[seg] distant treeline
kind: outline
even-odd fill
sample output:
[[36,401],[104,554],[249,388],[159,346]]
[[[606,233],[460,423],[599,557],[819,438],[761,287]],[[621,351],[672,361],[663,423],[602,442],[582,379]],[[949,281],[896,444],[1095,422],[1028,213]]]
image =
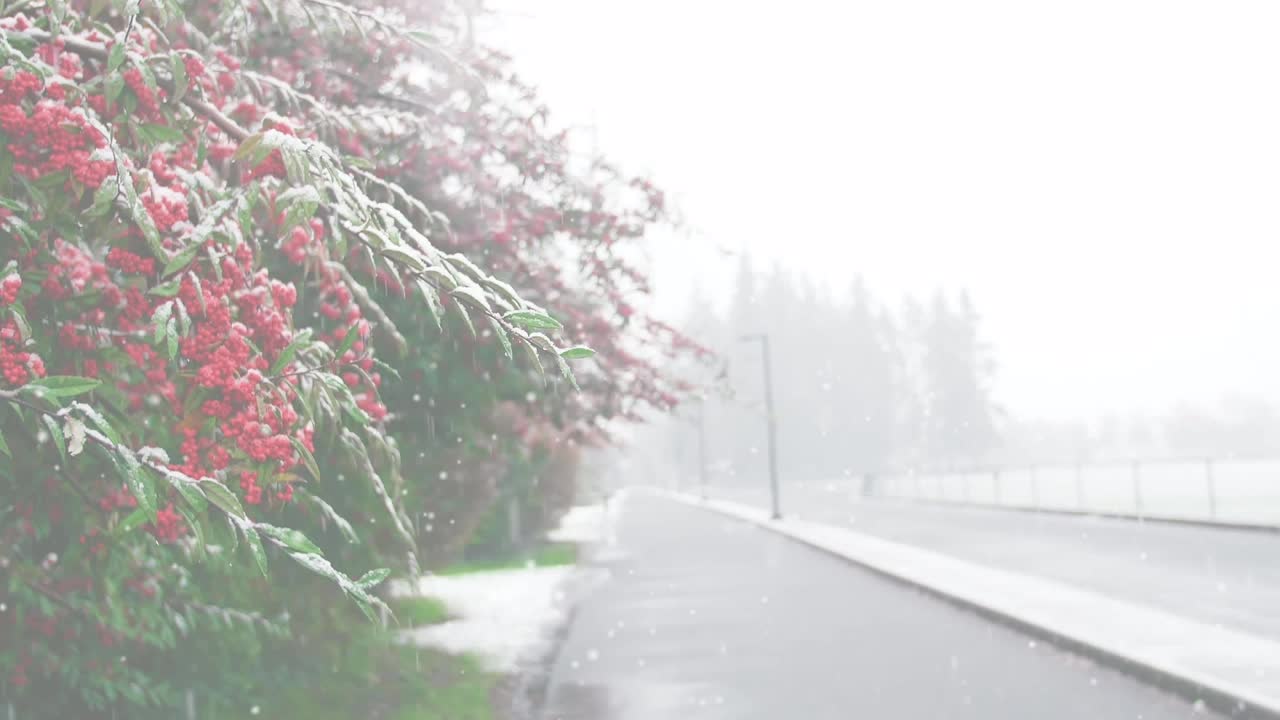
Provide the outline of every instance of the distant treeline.
[[767,471],[764,396],[759,344],[740,341],[744,334],[768,333],[771,347],[781,475],[816,480],[902,471],[1130,459],[1280,457],[1280,412],[1260,397],[1236,396],[1213,408],[1182,405],[1160,415],[1102,415],[1089,421],[1043,421],[1007,415],[991,397],[996,367],[993,350],[983,339],[979,314],[967,292],[937,292],[927,298],[909,297],[891,304],[873,296],[860,277],[853,275],[845,292],[826,292],[801,276],[777,267],[761,272],[744,257],[739,266],[732,296],[725,310],[701,295],[694,296],[684,329],[720,355],[722,366],[695,369],[708,389],[705,402],[682,409],[683,420],[659,425],[649,446],[687,478],[698,474],[696,421],[701,412],[706,435],[707,466],[714,482],[751,482],[765,478]]
[[[979,333],[980,318],[967,293],[937,293],[926,299],[910,298],[892,307],[873,297],[859,276],[851,276],[848,290],[835,296],[780,268],[758,273],[746,258],[740,264],[732,299],[723,313],[702,297],[695,297],[685,330],[719,353],[727,365],[706,379],[712,390],[704,404],[708,465],[719,480],[763,477],[766,471],[762,368],[758,344],[741,342],[742,334],[767,332],[771,345],[781,473],[790,477],[833,478],[911,466],[974,462],[996,449],[997,413],[989,394],[995,364]],[[671,439],[679,462],[687,468],[697,450],[688,424],[676,428]],[[696,408],[685,414],[694,420]]]

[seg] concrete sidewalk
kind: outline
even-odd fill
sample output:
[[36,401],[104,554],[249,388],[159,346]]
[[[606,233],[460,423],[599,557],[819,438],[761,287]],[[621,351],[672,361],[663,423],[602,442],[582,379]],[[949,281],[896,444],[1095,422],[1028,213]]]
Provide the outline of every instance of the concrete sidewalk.
[[601,563],[612,576],[580,604],[551,673],[543,720],[740,720],[955,719],[959,720],[1120,718],[1152,720],[1223,716],[1069,652],[757,526],[660,497],[633,492],[625,500],[616,545]]
[[[975,564],[1038,577],[1209,624],[1280,642],[1280,533],[1119,519],[862,498],[859,484],[794,481],[784,487],[783,510],[786,517],[842,527],[861,534],[940,553]],[[769,507],[769,491],[763,487],[713,488],[713,497],[762,508]]]
[[960,560],[950,556],[856,532],[838,526],[791,519],[772,521],[762,509],[718,500],[703,501],[695,496],[663,493],[668,497],[758,525],[1031,630],[1053,636],[1094,655],[1203,698],[1220,707],[1249,716],[1280,717],[1280,643],[1251,634],[1231,630],[1027,574],[1013,573]]

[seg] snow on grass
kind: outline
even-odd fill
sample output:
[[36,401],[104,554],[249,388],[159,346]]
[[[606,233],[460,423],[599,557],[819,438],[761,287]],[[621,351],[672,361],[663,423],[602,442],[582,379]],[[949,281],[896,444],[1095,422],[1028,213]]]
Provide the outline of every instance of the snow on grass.
[[562,519],[559,527],[548,534],[548,539],[557,542],[571,542],[584,544],[616,545],[616,528],[626,496],[624,491],[615,493],[601,504],[575,506],[568,511]]
[[456,576],[425,576],[411,586],[396,589],[407,595],[427,596],[439,599],[458,618],[444,623],[401,631],[400,640],[409,644],[436,648],[455,654],[472,653],[478,656],[489,670],[497,672],[514,672],[523,660],[543,646],[560,622],[564,621],[568,609],[562,586],[574,570],[573,565],[470,573]]
[[[574,565],[473,572],[457,575],[428,575],[411,582],[402,581],[391,585],[391,595],[401,597],[430,597],[441,601],[455,619],[438,624],[404,630],[399,633],[399,640],[408,644],[439,649],[456,654],[475,654],[491,672],[515,673],[524,661],[535,659],[550,641],[557,627],[566,620],[569,608],[568,586],[577,569]],[[559,527],[547,535],[550,541],[612,546],[615,542],[617,522],[623,497],[616,495],[604,504],[573,507],[564,517]]]

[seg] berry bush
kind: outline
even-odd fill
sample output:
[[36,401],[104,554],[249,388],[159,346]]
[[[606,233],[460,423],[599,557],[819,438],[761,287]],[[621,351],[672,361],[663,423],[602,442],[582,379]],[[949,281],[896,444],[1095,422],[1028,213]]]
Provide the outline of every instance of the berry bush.
[[392,572],[412,573],[457,538],[433,544],[434,520],[456,512],[477,522],[495,485],[556,445],[604,441],[608,420],[672,407],[687,388],[664,369],[672,358],[701,348],[635,308],[648,289],[634,248],[667,213],[659,190],[594,158],[581,163],[505,58],[476,44],[467,13],[443,0],[408,0],[352,5],[332,0],[11,0],[0,3],[0,549],[0,699],[20,709],[19,717],[171,717],[192,688],[219,701],[259,692],[291,671],[260,660],[272,647],[327,628],[307,612],[316,597],[345,597],[372,621],[388,618],[376,589]]

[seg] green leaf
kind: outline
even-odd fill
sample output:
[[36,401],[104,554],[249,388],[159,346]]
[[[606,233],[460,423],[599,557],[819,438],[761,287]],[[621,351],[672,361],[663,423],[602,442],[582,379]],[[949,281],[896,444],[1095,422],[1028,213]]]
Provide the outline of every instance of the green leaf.
[[[129,171],[117,175],[121,189],[134,222],[142,232],[152,253],[157,259],[167,261],[168,254],[161,241],[160,235],[153,219],[140,199]],[[113,146],[113,150],[118,153],[122,151]],[[126,99],[133,99],[131,94]]]
[[254,527],[264,535],[276,541],[287,549],[297,552],[322,554],[320,549],[306,535],[299,531],[291,528],[283,528],[264,523],[255,523]]
[[94,424],[99,431],[103,433],[110,441],[117,444],[121,442],[121,438],[119,434],[115,429],[96,408],[83,403],[76,402],[73,406]]
[[147,291],[147,295],[169,298],[177,296],[180,291],[181,285],[180,278],[174,278],[166,282],[151,288]]
[[506,313],[502,318],[526,330],[557,330],[563,327],[560,323],[549,315],[541,312],[530,310],[517,310]]
[[378,568],[365,573],[362,577],[355,581],[356,585],[367,591],[371,591],[384,581],[391,573],[390,568]]
[[460,320],[468,331],[470,336],[475,337],[476,335],[474,324],[466,307],[461,302],[453,301],[448,306]]
[[346,332],[342,340],[334,351],[335,357],[340,362],[342,358],[352,347],[359,338],[359,333],[354,325],[346,328]]
[[571,360],[589,358],[596,354],[594,350],[588,347],[579,345],[561,350],[559,355],[567,360]]
[[125,84],[124,77],[120,74],[110,74],[105,82],[104,93],[107,104],[114,105],[123,91]]
[[12,454],[4,437],[2,433],[0,433],[0,452],[12,458]]
[[444,260],[451,270],[470,279],[473,282],[480,283],[484,281],[485,277],[484,273],[467,257],[458,253],[444,256]]
[[431,285],[421,278],[415,278],[416,283],[428,306],[428,308],[436,324],[437,330],[443,331],[443,311],[438,294]]
[[541,362],[539,354],[535,346],[527,338],[515,334],[516,344],[523,352],[526,358],[529,362],[537,371],[539,375],[545,379],[545,370]]
[[296,334],[290,343],[280,354],[269,370],[267,374],[273,376],[282,372],[288,364],[292,361],[299,349],[311,341],[312,331],[308,328]]
[[372,621],[377,621],[372,611],[372,605],[376,602],[374,598],[370,597],[365,589],[354,582],[348,577],[332,566],[330,562],[320,555],[313,553],[301,553],[295,552],[289,554],[293,559],[305,568],[336,583],[353,599],[368,618]]
[[427,264],[421,254],[410,248],[394,246],[387,246],[381,251],[383,255],[394,259],[405,265],[413,272],[421,272],[427,268]]
[[31,328],[29,322],[26,317],[21,303],[16,303],[10,306],[12,319],[17,327],[19,334],[19,339],[24,343],[31,338]]
[[237,497],[226,487],[217,481],[207,479],[200,481],[200,488],[204,493],[208,500],[232,517],[245,520],[246,515]]
[[92,206],[85,212],[91,217],[104,217],[112,209],[114,201],[119,192],[119,185],[117,177],[113,175],[104,180],[94,192]]
[[236,520],[227,515],[218,514],[202,516],[207,520],[206,527],[207,532],[206,539],[211,544],[223,548],[228,555],[235,552],[239,545],[239,535],[236,524]]
[[183,58],[179,53],[175,53],[170,56],[170,72],[173,83],[172,92],[172,101],[176,102],[180,101],[188,89],[189,83]]
[[518,308],[523,304],[519,296],[509,284],[494,278],[486,277],[481,280],[481,284],[488,288],[496,294],[513,308]]
[[138,126],[139,135],[151,143],[160,143],[164,142],[173,143],[184,143],[187,137],[180,129],[167,125],[149,123]]
[[48,415],[42,415],[41,418],[52,438],[63,463],[67,463],[67,454],[65,438],[62,430],[55,419]]
[[373,358],[373,364],[377,369],[388,376],[393,378],[398,381],[402,379],[400,372],[395,368],[388,364],[376,358]]
[[207,544],[204,533],[203,525],[190,510],[180,505],[176,508],[183,517],[195,536],[196,542],[194,554],[198,559],[204,557],[207,551]]
[[566,360],[562,356],[558,355],[556,357],[558,365],[562,374],[571,384],[575,391],[580,391],[580,388],[572,371]]
[[[165,336],[168,356],[171,360],[176,357],[178,349],[178,336],[175,319],[171,317],[167,322],[165,328]],[[175,301],[174,305],[178,304]]]
[[457,280],[445,269],[441,267],[433,266],[423,271],[423,275],[436,280],[439,284],[439,286],[447,290],[452,290],[458,286]]
[[554,344],[546,335],[540,332],[535,332],[530,334],[529,339],[533,345],[549,353],[558,354]]
[[192,509],[197,512],[203,512],[207,507],[207,498],[197,483],[188,482],[184,477],[172,472],[165,474],[166,479]]
[[188,272],[186,276],[191,279],[201,310],[201,314],[207,316],[208,312],[202,286],[198,276],[193,272]]
[[126,482],[131,492],[137,501],[139,508],[144,510],[149,518],[154,521],[157,512],[156,493],[152,480],[133,453],[127,450],[117,452],[124,469]]
[[31,381],[25,387],[36,387],[43,388],[44,395],[56,398],[74,397],[92,391],[100,386],[101,382],[97,379],[74,376],[47,376],[47,377]]
[[186,268],[195,258],[203,246],[199,243],[192,243],[185,248],[171,259],[166,265],[162,273],[162,277],[167,277]]
[[262,133],[255,133],[244,140],[233,154],[232,159],[238,161],[249,157],[262,142],[264,137]]
[[190,332],[191,326],[191,319],[187,311],[184,303],[176,300],[174,303],[177,316],[178,326],[178,333],[180,337],[184,337]]
[[298,438],[290,436],[290,439],[297,453],[315,480],[320,481],[321,477],[317,462],[309,449]]
[[138,508],[118,524],[115,528],[113,534],[117,536],[125,535],[149,521],[151,518],[142,508]]
[[335,525],[349,543],[359,544],[360,538],[348,520],[341,516],[334,508],[321,498],[304,490],[296,490],[295,493],[299,493],[319,508],[324,517]]
[[126,58],[126,48],[122,38],[114,42],[109,52],[107,63],[107,72],[111,73],[120,68]]
[[169,322],[173,312],[173,302],[166,302],[156,308],[151,318],[151,322],[154,332],[153,344],[159,344],[165,337],[166,331],[166,327]]
[[268,576],[268,570],[266,553],[259,535],[252,525],[246,523],[238,525],[245,538],[247,545],[260,571],[264,577]]
[[449,292],[453,297],[486,311],[490,310],[489,304],[483,293],[479,288],[472,286],[460,286]]
[[505,328],[500,321],[492,316],[488,316],[493,332],[497,337],[503,350],[505,357],[509,360],[514,359],[512,344]]

